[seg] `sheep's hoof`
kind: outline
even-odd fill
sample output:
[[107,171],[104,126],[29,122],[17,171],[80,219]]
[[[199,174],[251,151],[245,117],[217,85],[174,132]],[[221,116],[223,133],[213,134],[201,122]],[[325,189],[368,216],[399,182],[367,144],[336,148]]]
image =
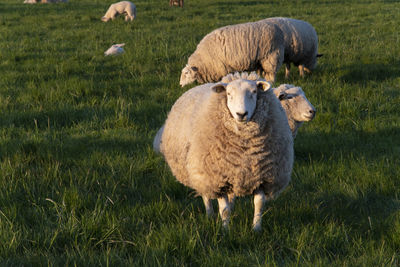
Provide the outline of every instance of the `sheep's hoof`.
[[260,233],[262,229],[261,224],[256,224],[254,225],[253,226],[253,231],[257,233]]

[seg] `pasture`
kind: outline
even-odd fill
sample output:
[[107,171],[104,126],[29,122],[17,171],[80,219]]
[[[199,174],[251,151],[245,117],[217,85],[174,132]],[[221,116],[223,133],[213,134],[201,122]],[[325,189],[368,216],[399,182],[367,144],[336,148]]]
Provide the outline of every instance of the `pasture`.
[[[122,17],[107,23],[99,21],[113,1],[87,0],[70,0],[67,4],[27,5],[21,0],[1,0],[0,5],[0,266],[328,266],[400,266],[400,48],[400,3],[396,1],[376,1],[246,0],[186,0],[184,9],[168,7],[168,0],[136,0],[137,19],[127,24]],[[315,72],[303,79],[293,67],[291,80],[285,81],[283,67],[279,71],[276,84],[291,83],[302,87],[310,101],[317,109],[316,119],[300,128],[295,143],[295,161],[291,184],[277,199],[268,203],[263,219],[263,230],[259,235],[252,232],[253,203],[249,197],[237,200],[228,232],[223,231],[220,219],[207,219],[201,199],[176,181],[162,157],[152,152],[152,140],[175,100],[191,86],[180,88],[179,77],[188,57],[205,34],[221,26],[256,20],[275,16],[292,17],[310,22],[318,32],[321,57]],[[104,58],[103,52],[115,43],[126,43],[124,55]]]

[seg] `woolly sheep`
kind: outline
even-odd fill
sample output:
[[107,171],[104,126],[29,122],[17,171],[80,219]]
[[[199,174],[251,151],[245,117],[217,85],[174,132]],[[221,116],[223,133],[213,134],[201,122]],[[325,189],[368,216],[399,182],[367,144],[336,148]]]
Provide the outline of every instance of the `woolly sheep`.
[[133,21],[134,18],[135,20],[136,14],[136,7],[132,2],[128,1],[122,1],[110,5],[110,6],[106,13],[101,19],[102,21],[106,22],[110,20],[111,19],[112,20],[117,16],[121,14],[125,14],[125,21]]
[[289,79],[290,69],[290,64],[294,62],[294,65],[299,67],[300,76],[304,76],[304,71],[311,73],[315,69],[317,62],[317,57],[323,56],[318,53],[318,37],[316,32],[312,25],[305,21],[290,18],[276,17],[262,20],[262,22],[271,23],[279,27],[282,31],[284,35],[285,51],[284,62],[286,66],[285,71],[285,77]]
[[211,199],[218,199],[219,211],[224,227],[228,226],[231,207],[228,200],[228,194],[233,194],[237,196],[254,195],[255,211],[253,221],[253,229],[257,231],[261,229],[261,219],[263,206],[267,198],[275,198],[289,183],[293,162],[293,138],[283,109],[278,100],[269,89],[270,83],[263,81],[254,81],[239,79],[229,83],[205,84],[191,89],[185,93],[175,102],[161,131],[161,139],[160,150],[178,181],[194,190],[203,198],[207,214],[211,213],[209,209]]
[[[293,138],[295,138],[297,134],[298,129],[302,126],[303,122],[310,121],[315,117],[316,111],[313,105],[310,103],[301,87],[297,87],[293,85],[287,84],[283,84],[278,87],[272,89],[275,95],[279,100],[286,113],[290,128],[292,132]],[[236,72],[236,73],[227,75],[221,79],[221,82],[228,83],[234,80],[239,79],[245,79],[249,80],[258,81],[262,80],[259,75],[254,72],[249,73],[245,72],[241,73]],[[163,134],[164,124],[158,131],[154,139],[153,144],[153,148],[155,152],[160,153],[160,147],[162,132]]]
[[187,65],[182,70],[180,81],[182,87],[195,81],[201,83],[218,81],[227,74],[234,71],[259,70],[264,71],[266,80],[274,83],[276,73],[282,64],[284,56],[283,32],[275,25],[264,22],[251,22],[247,23],[227,26],[215,30],[208,34],[201,40],[193,54],[189,57]]

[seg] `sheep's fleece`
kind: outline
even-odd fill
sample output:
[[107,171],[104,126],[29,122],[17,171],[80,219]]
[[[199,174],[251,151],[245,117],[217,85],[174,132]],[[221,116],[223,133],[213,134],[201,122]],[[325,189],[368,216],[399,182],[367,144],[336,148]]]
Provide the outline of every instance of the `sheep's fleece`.
[[282,31],[284,35],[285,51],[284,62],[286,65],[286,78],[289,78],[290,66],[292,62],[295,66],[299,66],[300,75],[303,76],[305,71],[310,72],[315,69],[317,62],[317,57],[322,56],[318,54],[318,37],[316,32],[312,25],[305,21],[290,18],[277,17],[261,20],[261,22],[271,23],[279,27]]
[[182,71],[180,82],[181,87],[193,82],[196,80],[200,83],[219,81],[222,77],[229,73],[237,71],[242,71],[261,70],[265,72],[265,77],[267,81],[274,82],[276,73],[282,64],[284,57],[284,37],[282,31],[275,25],[264,22],[251,22],[247,23],[227,26],[215,30],[208,34],[201,40],[193,54],[189,57],[187,65]]
[[212,90],[213,84],[205,84],[191,89],[182,95],[173,106],[169,114],[162,132],[160,149],[177,180],[197,191],[199,195],[212,199],[220,197],[230,193],[240,196],[252,194],[257,190],[262,190],[269,198],[274,197],[289,184],[293,162],[293,138],[287,120],[285,112],[271,90],[257,92],[257,98],[255,112],[251,119],[246,123],[239,122],[233,118],[227,106],[227,96],[225,91],[217,93]]
[[133,21],[136,17],[136,7],[132,2],[128,1],[122,1],[110,5],[110,6],[106,13],[101,19],[102,21],[106,22],[113,19],[117,16],[121,14],[125,14],[125,21]]

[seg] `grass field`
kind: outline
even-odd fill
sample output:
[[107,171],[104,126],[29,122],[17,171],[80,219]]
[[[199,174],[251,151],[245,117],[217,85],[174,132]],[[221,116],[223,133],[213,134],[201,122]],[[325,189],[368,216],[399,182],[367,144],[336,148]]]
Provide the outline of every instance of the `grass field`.
[[[24,5],[22,0],[1,0],[0,5],[0,266],[284,266],[400,266],[400,48],[400,3],[396,1],[335,1],[187,0],[183,9],[169,7],[167,0],[136,0],[138,18],[132,23],[125,23],[122,18],[105,24],[99,20],[113,1],[73,0],[66,4],[42,5]],[[223,231],[220,220],[207,220],[201,199],[194,197],[193,192],[176,181],[162,157],[152,151],[152,140],[175,100],[190,87],[179,88],[180,71],[202,37],[212,30],[225,25],[257,20],[274,16],[283,16],[306,20],[315,27],[319,35],[320,52],[324,54],[314,74],[303,79],[294,71],[290,83],[301,86],[318,111],[315,120],[304,125],[297,135],[295,147],[296,158],[291,184],[278,199],[268,204],[263,219],[263,231],[258,235],[250,230],[253,212],[251,198],[238,199],[228,233]],[[126,43],[125,54],[117,57],[104,57],[103,52],[114,43]],[[285,83],[283,67],[277,76],[277,84]]]

